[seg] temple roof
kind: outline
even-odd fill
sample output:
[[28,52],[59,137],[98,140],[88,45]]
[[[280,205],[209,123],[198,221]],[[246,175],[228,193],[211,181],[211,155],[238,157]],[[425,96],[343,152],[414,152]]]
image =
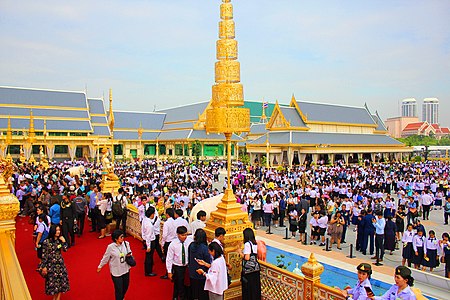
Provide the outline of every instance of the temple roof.
[[366,108],[362,107],[346,106],[342,105],[319,103],[306,102],[302,101],[297,101],[298,106],[307,120],[306,123],[313,121],[319,122],[332,123],[340,123],[370,125],[376,125],[374,121],[369,113]]
[[129,129],[138,129],[141,125],[144,130],[161,130],[165,119],[166,115],[161,113],[155,112],[138,112],[122,111],[118,111],[114,110],[114,118],[115,122],[114,131],[116,131],[124,128]]
[[285,118],[290,124],[290,126],[295,127],[307,127],[305,123],[304,123],[296,109],[293,107],[288,107],[280,106],[280,109]]
[[65,91],[51,90],[35,89],[12,87],[0,87],[0,104],[16,105],[37,106],[63,107],[72,108],[87,109],[86,93],[82,92]]
[[188,104],[181,106],[165,109],[159,110],[156,112],[167,114],[166,119],[163,121],[166,123],[172,123],[186,121],[198,120],[200,113],[201,115],[209,103],[210,102],[199,102],[201,103]]
[[[268,134],[269,138],[269,143],[273,145],[285,145],[289,144],[296,145],[322,145],[326,146],[349,145],[363,145],[361,146],[378,145],[401,146],[403,144],[395,139],[383,134],[352,134],[330,133],[305,132],[293,131],[284,131],[282,132],[271,132]],[[248,142],[248,145],[266,145],[266,134],[253,141]]]

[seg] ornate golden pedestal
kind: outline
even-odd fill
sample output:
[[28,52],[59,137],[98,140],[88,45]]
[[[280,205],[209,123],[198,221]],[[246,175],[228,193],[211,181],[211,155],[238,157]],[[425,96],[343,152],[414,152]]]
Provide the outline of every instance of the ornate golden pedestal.
[[229,288],[225,293],[225,299],[241,299],[241,285],[240,281],[241,273],[241,259],[236,249],[241,246],[243,242],[243,230],[247,228],[253,228],[253,224],[248,219],[248,213],[241,211],[241,205],[237,203],[234,195],[232,189],[227,189],[221,201],[217,206],[218,210],[211,213],[210,217],[204,229],[206,232],[209,240],[214,239],[214,232],[216,228],[221,227],[225,228],[226,232],[224,244],[225,260],[233,267],[229,272],[232,278],[232,283]]
[[103,180],[101,184],[100,185],[102,194],[103,193],[110,193],[114,195],[115,195],[118,193],[118,189],[121,187],[120,182],[119,180]]

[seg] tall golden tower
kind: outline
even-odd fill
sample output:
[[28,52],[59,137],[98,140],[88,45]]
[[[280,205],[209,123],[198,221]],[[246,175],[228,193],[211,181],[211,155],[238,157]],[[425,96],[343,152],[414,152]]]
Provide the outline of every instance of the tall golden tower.
[[212,87],[212,97],[209,108],[206,113],[206,132],[211,133],[222,133],[226,136],[227,148],[227,188],[221,201],[217,206],[217,210],[211,213],[205,229],[209,239],[213,239],[215,228],[222,227],[226,229],[225,243],[225,255],[227,262],[233,267],[230,272],[233,282],[225,294],[225,299],[240,299],[241,293],[240,285],[241,259],[236,251],[243,241],[243,229],[252,228],[253,224],[248,219],[248,213],[241,211],[241,205],[237,203],[231,187],[231,137],[233,133],[248,132],[250,128],[250,110],[240,107],[244,105],[243,87],[240,81],[240,65],[238,61],[238,47],[235,39],[235,24],[233,20],[233,7],[230,0],[223,0],[220,8],[219,39],[216,43],[217,62],[215,64],[215,83]]

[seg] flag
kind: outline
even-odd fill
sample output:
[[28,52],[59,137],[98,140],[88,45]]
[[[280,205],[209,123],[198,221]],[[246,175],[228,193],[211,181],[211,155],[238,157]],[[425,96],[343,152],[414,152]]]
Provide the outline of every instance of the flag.
[[269,108],[268,107],[268,102],[263,102],[263,106],[261,106],[265,109]]

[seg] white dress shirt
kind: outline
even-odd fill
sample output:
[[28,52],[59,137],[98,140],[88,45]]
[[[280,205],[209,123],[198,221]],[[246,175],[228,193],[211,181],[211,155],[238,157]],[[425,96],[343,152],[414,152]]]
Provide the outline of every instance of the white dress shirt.
[[[129,272],[130,267],[125,261],[125,257],[128,252],[131,252],[128,242],[124,241],[119,245],[114,242],[109,244],[103,257],[98,267],[98,268],[102,268],[107,263],[109,263],[109,267],[111,275],[115,277],[121,276]],[[121,257],[123,258],[121,263]]]
[[197,229],[203,228],[207,225],[205,223],[200,220],[199,221],[198,219],[190,223],[191,230],[192,236],[194,236]]
[[207,273],[205,274],[206,280],[204,288],[206,290],[219,295],[223,295],[224,291],[228,289],[227,268],[225,260],[223,256],[219,256],[221,257],[215,259],[212,263]]
[[182,258],[182,244],[180,240],[178,238],[172,241],[169,246],[168,251],[166,258],[166,268],[168,273],[172,273],[172,269],[173,265],[180,266],[187,266],[189,260],[188,255],[188,251],[189,245],[194,241],[188,236],[184,242],[185,256],[185,262],[183,265]]
[[151,242],[155,240],[155,233],[154,226],[151,221],[150,218],[146,217],[143,218],[142,223],[141,229],[142,235],[143,240],[146,242],[147,248],[148,249],[152,248],[151,247]]
[[163,233],[161,241],[162,246],[163,245],[167,242],[171,242],[172,240],[177,239],[176,229],[177,227],[174,219],[172,218],[170,218],[166,220],[163,226]]

